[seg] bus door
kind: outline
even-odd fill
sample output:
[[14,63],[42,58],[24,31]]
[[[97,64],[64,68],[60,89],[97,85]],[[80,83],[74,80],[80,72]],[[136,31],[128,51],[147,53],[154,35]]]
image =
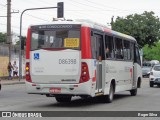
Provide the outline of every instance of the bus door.
[[103,71],[102,70],[104,66],[102,60],[104,60],[104,46],[103,35],[99,34],[94,34],[95,41],[96,47],[96,92],[102,92],[102,85],[103,81],[102,83],[103,76],[102,78]]
[[138,46],[134,44],[134,65],[133,78],[133,86],[136,87],[137,87],[137,80],[139,76],[141,76],[140,72],[141,73],[140,69],[141,71],[141,63],[139,51]]

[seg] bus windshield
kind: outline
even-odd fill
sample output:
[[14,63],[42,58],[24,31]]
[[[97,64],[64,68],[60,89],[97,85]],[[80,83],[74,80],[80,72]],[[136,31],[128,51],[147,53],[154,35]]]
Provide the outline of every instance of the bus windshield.
[[71,30],[65,29],[57,29],[52,30],[42,30],[32,31],[31,38],[31,50],[34,50],[46,48],[64,48],[69,49],[67,48],[72,49],[80,49],[80,30],[75,29]]

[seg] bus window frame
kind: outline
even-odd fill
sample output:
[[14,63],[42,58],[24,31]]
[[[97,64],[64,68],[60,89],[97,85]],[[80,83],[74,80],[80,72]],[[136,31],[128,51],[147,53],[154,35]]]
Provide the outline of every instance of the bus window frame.
[[[98,34],[103,35],[103,40],[104,46],[103,44],[104,50],[104,54],[103,54],[105,59],[102,58],[102,60],[108,60],[121,61],[132,62],[133,61],[134,63],[134,56],[135,58],[134,53],[134,48],[135,50],[134,45],[138,43],[137,42],[131,39],[130,39],[116,35],[111,34],[103,31],[92,28],[91,29],[91,35],[90,33],[91,37],[91,40],[94,34]],[[112,37],[113,37],[113,49],[114,57],[112,58],[107,58],[105,54],[105,43],[106,45],[105,41],[105,37],[106,35]],[[117,38],[122,40],[123,57],[123,59],[120,59],[116,58],[115,53],[116,46],[115,43],[115,39]],[[124,40],[127,41],[131,42],[130,43],[130,48],[132,43],[133,44],[133,48],[130,49],[130,53],[131,59],[130,60],[128,59],[124,59]],[[92,54],[92,58],[95,59],[97,58],[93,58],[93,55]],[[90,47],[92,48],[92,46]],[[92,49],[91,50],[92,53]]]
[[110,34],[106,34],[105,32],[104,39],[104,46],[106,50],[106,45],[105,47],[106,43],[106,36],[112,37],[112,42],[113,44],[112,45],[113,57],[106,57],[106,52],[105,55],[106,59],[104,60],[115,60],[115,47],[114,36]]
[[[118,36],[114,36],[114,50],[115,54],[114,52],[115,55],[115,59],[119,61],[126,61],[124,59],[124,55],[123,46],[124,48],[123,42],[123,38]],[[122,41],[122,46],[123,58],[121,59],[116,57],[116,39],[121,39]]]
[[[101,48],[102,49],[102,53],[101,53],[102,54],[102,60],[106,60],[106,56],[105,56],[105,36],[104,35],[106,34],[104,32],[96,29],[91,29],[91,42],[92,42],[92,36],[93,38],[96,37],[94,35],[98,34],[97,35],[99,35],[102,36],[102,39],[103,39],[103,44],[102,44],[103,45],[103,48]],[[92,52],[92,43],[91,43],[90,47],[91,46],[91,52]],[[93,58],[93,56],[92,57],[93,59],[97,59],[97,58]],[[94,39],[94,40],[96,40]],[[93,55],[93,53],[92,54]],[[95,41],[94,41],[95,42]]]
[[[131,43],[134,43],[129,39],[123,39],[123,51],[124,51],[124,46],[125,48],[124,43],[126,41],[130,42],[129,43],[129,46],[130,50],[129,48],[130,52],[130,59],[128,59],[128,55],[127,54],[127,59],[124,58],[125,61],[133,61],[133,57],[132,59],[133,55],[133,52],[132,54],[133,48],[131,48]],[[124,52],[123,52],[123,53],[124,53]]]

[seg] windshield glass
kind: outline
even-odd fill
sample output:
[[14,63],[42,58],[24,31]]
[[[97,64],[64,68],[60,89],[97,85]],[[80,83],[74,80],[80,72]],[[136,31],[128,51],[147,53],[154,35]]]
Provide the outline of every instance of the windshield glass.
[[143,67],[151,67],[151,63],[144,62],[142,66]]
[[80,49],[80,29],[51,29],[47,30],[33,30],[31,36],[31,50],[41,49],[46,48],[62,48],[66,49],[64,48],[75,49]]
[[154,66],[154,70],[156,71],[160,71],[160,66]]

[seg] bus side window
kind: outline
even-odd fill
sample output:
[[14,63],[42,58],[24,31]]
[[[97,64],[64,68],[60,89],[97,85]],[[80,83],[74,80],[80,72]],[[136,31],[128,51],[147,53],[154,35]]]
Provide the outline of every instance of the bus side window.
[[100,61],[102,60],[102,58],[101,54],[102,56],[101,49],[100,36],[99,36],[95,34],[94,35],[95,46],[96,45],[95,47],[96,59]]
[[116,38],[115,39],[115,54],[117,59],[123,59],[124,57],[123,50],[123,46],[122,39]]
[[131,57],[132,62],[134,58],[134,43],[132,41],[130,44],[130,48],[131,52],[130,50]]
[[96,52],[96,38],[93,36],[91,36],[91,45],[92,57],[94,59],[96,59],[96,55],[97,57]]
[[131,60],[131,54],[130,41],[125,40],[123,41],[124,43],[124,50],[123,48],[124,54],[124,59],[127,60]]
[[103,36],[100,32],[100,35],[99,33],[95,33],[93,34],[94,38],[95,49],[96,59],[100,61],[101,61],[105,59],[104,50],[104,43]]
[[114,46],[113,41],[113,37],[106,35],[105,36],[105,50],[106,58],[114,58],[114,48],[113,50]]

